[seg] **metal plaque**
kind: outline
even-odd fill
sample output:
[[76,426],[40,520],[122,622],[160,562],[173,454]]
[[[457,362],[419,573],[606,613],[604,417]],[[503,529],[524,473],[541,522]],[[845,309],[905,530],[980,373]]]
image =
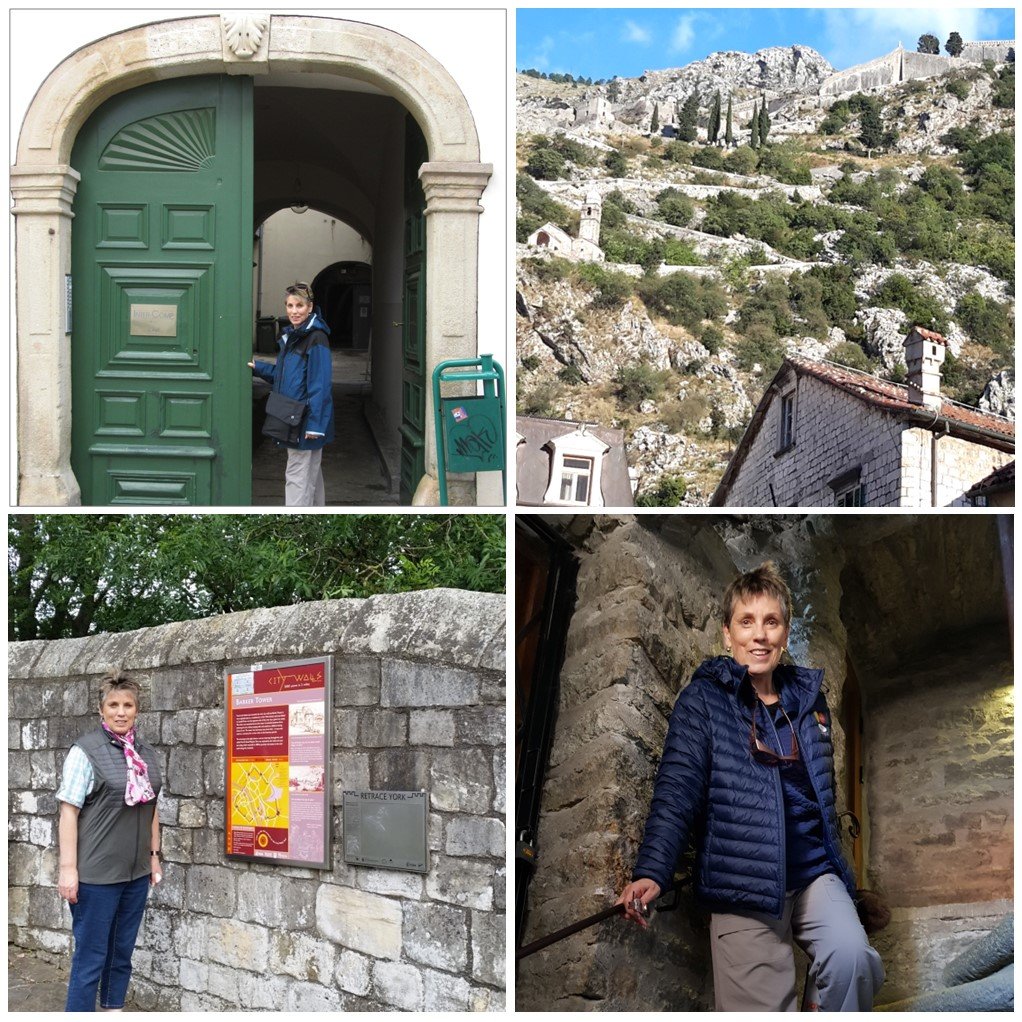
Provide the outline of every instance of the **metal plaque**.
[[459,397],[446,397],[442,399],[447,469],[452,472],[477,472],[503,469],[504,454],[501,425],[501,404],[498,395],[475,395]]
[[225,681],[226,734],[225,821],[225,851],[227,856],[270,863],[331,870],[332,657],[261,664],[227,669]]
[[347,791],[343,792],[343,827],[344,861],[351,864],[428,873],[427,840],[427,794],[423,791]]
[[130,327],[129,334],[134,336],[177,337],[177,307],[173,305],[159,304],[131,304],[129,316]]

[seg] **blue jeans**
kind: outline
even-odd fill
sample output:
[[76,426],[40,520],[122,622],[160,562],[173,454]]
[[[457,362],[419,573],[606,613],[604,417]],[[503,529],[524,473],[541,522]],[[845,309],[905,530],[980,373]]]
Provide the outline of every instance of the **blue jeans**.
[[118,1008],[124,1006],[131,970],[131,958],[147,899],[150,877],[146,875],[130,882],[107,884],[79,883],[77,904],[71,905],[74,950],[65,1011],[96,1011],[97,988],[102,1008]]

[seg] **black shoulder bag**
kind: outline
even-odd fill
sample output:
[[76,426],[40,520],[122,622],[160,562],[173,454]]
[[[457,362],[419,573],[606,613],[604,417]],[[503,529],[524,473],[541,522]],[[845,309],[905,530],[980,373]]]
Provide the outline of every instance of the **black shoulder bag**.
[[[287,356],[286,348],[280,357],[280,373],[275,373],[274,384],[266,403],[266,417],[262,429],[262,434],[289,445],[297,446],[302,438],[304,424],[309,411],[308,405],[282,394],[278,386],[279,379],[283,374],[282,360]],[[306,375],[308,363],[305,351],[300,351]]]

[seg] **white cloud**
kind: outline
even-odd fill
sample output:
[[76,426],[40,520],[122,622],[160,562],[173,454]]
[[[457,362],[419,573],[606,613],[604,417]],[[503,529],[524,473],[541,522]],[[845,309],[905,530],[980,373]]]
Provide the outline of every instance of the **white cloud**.
[[623,41],[646,45],[652,41],[652,35],[650,30],[629,19],[625,24],[623,35]]
[[545,71],[549,70],[551,61],[551,52],[555,46],[555,41],[552,36],[546,35],[538,44],[534,55],[529,62],[525,65],[541,71]]
[[694,26],[694,17],[687,15],[679,18],[671,38],[670,51],[676,54],[686,52],[691,45],[695,35]]
[[842,69],[878,57],[891,50],[900,42],[907,50],[914,51],[922,33],[932,33],[940,39],[942,47],[951,31],[958,31],[965,41],[987,37],[995,30],[995,23],[984,11],[971,8],[946,8],[935,5],[929,8],[895,9],[874,8],[832,9],[825,11],[828,45],[826,55],[835,68]]

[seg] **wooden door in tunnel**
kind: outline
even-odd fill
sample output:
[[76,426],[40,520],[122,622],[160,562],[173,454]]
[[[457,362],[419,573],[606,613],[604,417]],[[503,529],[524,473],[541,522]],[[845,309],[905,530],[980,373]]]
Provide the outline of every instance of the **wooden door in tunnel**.
[[81,175],[72,236],[73,325],[72,340],[72,464],[86,504],[248,504],[251,498],[250,373],[245,364],[251,355],[252,147],[252,80],[244,76],[203,76],[149,84],[113,97],[92,114],[77,136],[71,162]]
[[410,503],[418,484],[425,472],[425,417],[427,389],[426,338],[426,236],[425,197],[419,177],[419,168],[429,159],[426,141],[414,118],[407,114],[405,136],[404,190],[404,257],[402,311],[402,354],[400,496],[402,503]]

